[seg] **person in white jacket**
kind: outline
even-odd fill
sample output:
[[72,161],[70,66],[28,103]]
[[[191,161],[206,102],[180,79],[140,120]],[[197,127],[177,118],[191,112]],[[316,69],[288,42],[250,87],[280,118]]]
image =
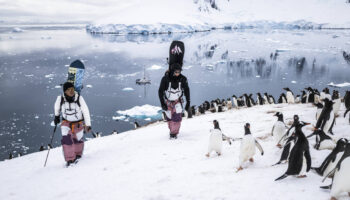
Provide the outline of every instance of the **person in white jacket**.
[[71,82],[66,82],[63,86],[63,90],[64,94],[57,97],[54,108],[55,118],[54,123],[56,125],[60,123],[60,115],[62,114],[61,132],[62,134],[61,144],[62,144],[65,161],[67,162],[67,166],[75,162],[82,157],[84,148],[84,143],[83,139],[84,131],[88,133],[91,129],[91,123],[89,110],[85,101],[83,97],[74,90],[74,86]]

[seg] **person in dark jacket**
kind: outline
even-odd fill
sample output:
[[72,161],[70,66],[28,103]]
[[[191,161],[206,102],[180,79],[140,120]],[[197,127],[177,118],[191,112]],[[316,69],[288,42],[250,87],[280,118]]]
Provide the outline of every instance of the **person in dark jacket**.
[[188,111],[190,106],[190,92],[187,79],[184,75],[181,74],[182,68],[181,64],[175,63],[170,66],[168,71],[166,72],[161,81],[158,93],[161,105],[163,110],[165,111],[169,129],[170,129],[170,139],[176,139],[181,125],[183,109],[183,95],[186,99],[186,103],[185,110]]

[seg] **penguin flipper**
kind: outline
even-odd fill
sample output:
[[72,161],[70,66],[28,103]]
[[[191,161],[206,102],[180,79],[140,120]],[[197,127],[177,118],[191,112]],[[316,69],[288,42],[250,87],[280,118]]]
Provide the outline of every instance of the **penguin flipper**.
[[264,155],[264,151],[262,147],[256,139],[255,142],[255,143],[257,147],[261,153],[261,155]]
[[307,163],[307,171],[306,169],[307,173],[311,168],[311,158],[309,150],[306,150],[304,155]]
[[331,184],[327,186],[320,186],[321,189],[331,189],[332,188],[332,184]]
[[349,110],[348,108],[344,114],[344,119],[346,116],[346,114],[350,111],[350,107]]
[[276,179],[274,180],[277,181],[281,180],[287,177],[288,175],[287,174],[283,174],[283,175]]

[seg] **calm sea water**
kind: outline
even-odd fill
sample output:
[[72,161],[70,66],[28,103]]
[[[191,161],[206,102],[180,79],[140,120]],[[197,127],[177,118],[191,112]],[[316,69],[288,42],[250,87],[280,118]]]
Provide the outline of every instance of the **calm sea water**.
[[[13,32],[14,26],[2,25],[0,31],[0,160],[7,158],[10,152],[27,154],[38,150],[40,146],[49,144],[53,128],[50,124],[53,119],[53,105],[56,97],[63,92],[59,85],[65,82],[69,64],[76,59],[82,59],[87,69],[84,80],[84,85],[92,85],[83,89],[82,94],[87,102],[92,116],[92,129],[107,136],[114,130],[121,132],[133,129],[132,119],[128,122],[112,120],[118,110],[124,110],[147,104],[159,106],[158,91],[159,82],[167,67],[166,61],[169,46],[172,40],[181,40],[185,42],[185,59],[183,74],[189,78],[192,104],[199,105],[205,100],[228,97],[245,93],[268,92],[277,98],[285,87],[289,87],[296,93],[307,86],[322,89],[330,82],[341,83],[350,81],[350,66],[343,58],[342,51],[350,52],[350,32],[346,30],[266,30],[216,31],[205,33],[139,36],[135,35],[122,36],[110,35],[92,35],[86,32],[83,26],[72,25],[20,26],[23,32]],[[151,79],[152,85],[140,86],[135,84],[135,79],[143,77],[145,68],[147,78]],[[60,132],[57,132],[54,139],[54,146],[60,146]],[[296,65],[304,57],[306,63],[302,66]],[[339,88],[342,95],[347,88]],[[130,86],[133,91],[123,91]],[[147,121],[138,121],[142,124]]]

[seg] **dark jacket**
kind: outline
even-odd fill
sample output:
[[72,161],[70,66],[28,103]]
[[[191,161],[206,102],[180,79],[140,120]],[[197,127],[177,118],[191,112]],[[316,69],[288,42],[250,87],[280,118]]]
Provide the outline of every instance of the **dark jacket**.
[[177,89],[179,85],[179,82],[181,82],[181,88],[186,99],[186,102],[189,103],[190,101],[190,92],[187,79],[184,75],[180,74],[178,77],[174,76],[172,71],[167,71],[163,77],[161,81],[160,86],[158,92],[160,102],[163,108],[166,107],[166,103],[165,92],[168,88],[169,87],[169,83],[171,82],[171,86],[173,89]]

